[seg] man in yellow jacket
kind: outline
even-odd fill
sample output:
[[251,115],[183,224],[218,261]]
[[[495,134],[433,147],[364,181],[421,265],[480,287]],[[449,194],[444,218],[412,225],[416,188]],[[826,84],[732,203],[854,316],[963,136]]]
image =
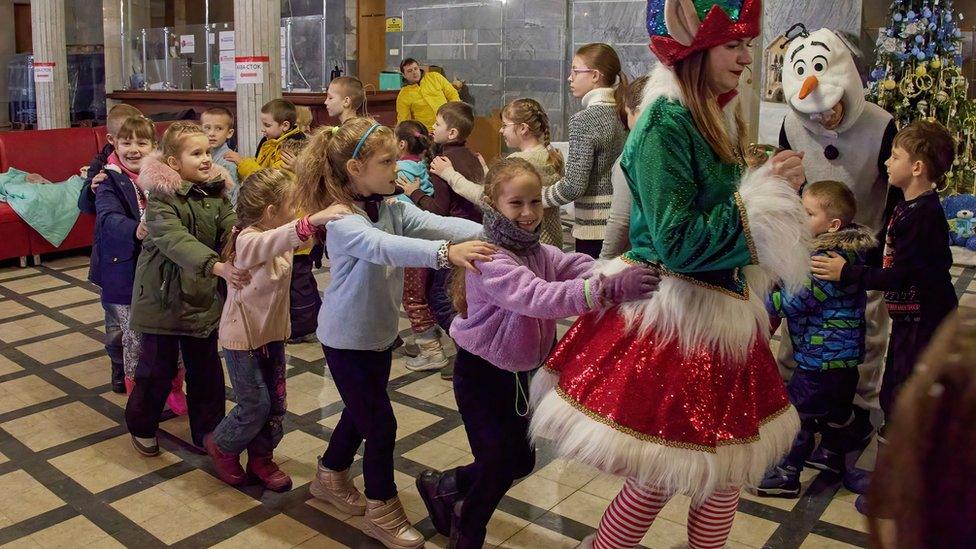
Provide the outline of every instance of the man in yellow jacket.
[[417,120],[431,130],[435,121],[437,110],[447,102],[460,100],[458,92],[452,84],[441,74],[431,71],[423,71],[416,59],[408,58],[401,62],[400,70],[405,82],[397,97],[396,107],[398,123],[407,120]]

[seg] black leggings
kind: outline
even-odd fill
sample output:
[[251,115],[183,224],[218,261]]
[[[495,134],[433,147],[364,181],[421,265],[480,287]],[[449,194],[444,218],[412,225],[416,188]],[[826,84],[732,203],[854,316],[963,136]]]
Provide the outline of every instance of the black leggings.
[[529,422],[527,400],[530,372],[516,373],[500,369],[482,358],[458,348],[453,380],[455,394],[474,459],[474,463],[455,469],[458,490],[464,500],[460,517],[460,527],[465,539],[475,542],[483,542],[488,522],[501,499],[515,481],[531,473],[535,465],[535,451],[528,441],[528,428]]
[[341,350],[323,346],[328,368],[345,406],[338,423],[333,432],[321,461],[323,466],[334,471],[344,471],[351,465],[360,446],[365,442],[363,457],[363,469],[366,497],[375,500],[388,500],[398,495],[394,479],[394,452],[397,425],[387,389],[391,369],[392,351]]

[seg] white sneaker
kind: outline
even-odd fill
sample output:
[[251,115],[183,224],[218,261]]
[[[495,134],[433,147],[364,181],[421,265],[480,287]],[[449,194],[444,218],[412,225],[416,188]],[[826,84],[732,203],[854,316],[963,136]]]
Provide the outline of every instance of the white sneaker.
[[420,354],[414,358],[410,358],[405,361],[405,365],[408,370],[415,371],[428,371],[439,370],[448,364],[449,360],[444,354],[440,339],[426,340],[417,339],[420,349]]
[[448,365],[449,360],[444,354],[443,350],[440,349],[429,353],[423,349],[419,356],[413,358],[409,358],[405,361],[405,365],[408,370],[415,371],[430,371],[439,370]]

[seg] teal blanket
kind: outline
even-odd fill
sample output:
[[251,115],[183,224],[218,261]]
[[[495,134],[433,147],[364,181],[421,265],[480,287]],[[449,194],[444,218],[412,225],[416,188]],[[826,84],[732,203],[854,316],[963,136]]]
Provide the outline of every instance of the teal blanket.
[[77,201],[84,182],[80,176],[73,176],[64,182],[48,184],[30,183],[26,181],[27,172],[12,168],[0,175],[0,201],[7,202],[17,215],[55,247],[60,246],[76,222],[80,212],[77,206]]

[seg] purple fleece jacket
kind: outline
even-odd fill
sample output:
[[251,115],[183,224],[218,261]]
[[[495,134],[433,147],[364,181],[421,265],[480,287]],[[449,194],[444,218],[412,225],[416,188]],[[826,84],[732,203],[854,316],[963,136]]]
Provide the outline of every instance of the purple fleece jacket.
[[590,310],[585,296],[583,275],[591,268],[594,260],[585,254],[563,252],[554,246],[542,244],[529,256],[518,256],[505,250],[493,255],[492,261],[478,263],[481,275],[467,271],[465,280],[468,311],[467,317],[456,316],[451,326],[450,333],[457,345],[502,369],[510,371],[528,371],[540,366],[547,357],[556,339],[556,319],[580,315]]

